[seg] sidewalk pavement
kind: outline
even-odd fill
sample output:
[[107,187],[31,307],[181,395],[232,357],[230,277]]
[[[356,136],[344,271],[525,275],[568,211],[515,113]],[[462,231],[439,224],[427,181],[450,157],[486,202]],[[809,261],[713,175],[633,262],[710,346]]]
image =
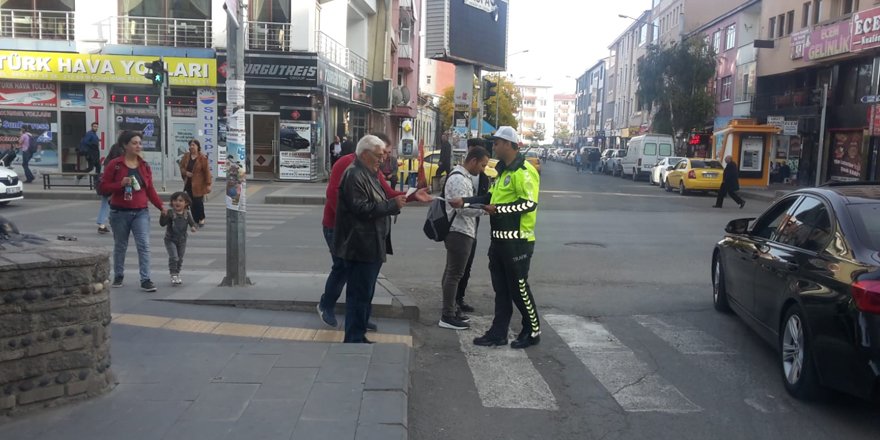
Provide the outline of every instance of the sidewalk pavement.
[[[112,291],[111,355],[118,386],[107,394],[90,400],[0,420],[0,438],[19,439],[38,438],[47,440],[80,438],[99,439],[300,439],[407,439],[407,414],[412,340],[408,320],[376,318],[380,332],[368,334],[377,344],[340,344],[342,332],[326,328],[315,313],[173,303],[173,298],[191,290],[203,292],[202,296],[224,298],[227,288],[213,287],[217,275],[188,272],[188,283],[179,288],[163,288],[155,294],[142,293],[132,284]],[[282,274],[269,282],[270,274],[250,274],[259,282],[249,290],[240,289],[231,296],[249,293],[251,301],[256,303],[283,284],[301,290],[313,288],[302,274]]]
[[[58,200],[99,200],[99,197],[94,189],[90,189],[88,180],[84,178],[78,183],[75,178],[57,177],[52,178],[53,187],[55,184],[72,185],[76,186],[54,187],[50,189],[44,189],[42,177],[38,176],[36,180],[29,184],[23,184],[23,194],[25,199]],[[159,195],[163,200],[167,200],[173,192],[180,191],[183,185],[181,181],[173,181],[168,183],[166,191],[157,191]],[[223,191],[217,191],[219,187],[215,187],[213,192],[207,196],[208,200],[216,196],[223,193]]]
[[796,186],[788,184],[772,184],[768,187],[742,187],[738,194],[745,199],[750,199],[768,202],[772,202],[799,188]]

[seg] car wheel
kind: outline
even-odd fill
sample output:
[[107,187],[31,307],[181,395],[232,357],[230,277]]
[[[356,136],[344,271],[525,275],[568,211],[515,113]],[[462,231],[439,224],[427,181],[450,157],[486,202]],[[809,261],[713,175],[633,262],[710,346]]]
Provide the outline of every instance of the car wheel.
[[660,188],[660,189],[664,189],[666,186],[665,180],[663,178],[661,174],[661,178],[658,184]]
[[1,203],[0,201],[0,206],[5,206],[9,204],[11,202],[9,201],[2,201]]
[[683,180],[679,182],[679,186],[678,191],[679,189],[679,194],[683,196],[686,195],[687,191],[683,182]]
[[672,192],[672,186],[668,178],[666,180],[665,186],[665,190],[668,192]]
[[799,305],[793,304],[786,311],[779,334],[779,349],[783,382],[788,393],[799,399],[810,399],[819,397],[822,390],[819,384],[814,362],[812,358],[811,343],[803,313]]
[[639,181],[638,180],[638,175],[635,169],[633,169],[632,177],[632,181],[635,182]]
[[713,284],[713,304],[715,309],[720,312],[729,312],[730,308],[727,295],[725,281],[724,269],[720,261],[720,255],[718,253],[713,260],[712,280]]

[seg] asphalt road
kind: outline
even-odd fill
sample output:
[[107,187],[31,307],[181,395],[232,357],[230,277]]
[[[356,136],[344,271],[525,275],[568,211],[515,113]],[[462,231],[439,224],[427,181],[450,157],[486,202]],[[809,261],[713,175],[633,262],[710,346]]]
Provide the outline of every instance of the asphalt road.
[[[439,286],[446,254],[442,244],[428,241],[421,232],[424,207],[407,207],[393,228],[394,253],[385,265],[382,273],[419,303],[422,318],[412,325],[416,346],[409,406],[410,439],[481,439],[817,439],[821,438],[874,439],[880,435],[879,406],[835,393],[819,404],[792,400],[783,390],[775,353],[734,316],[719,314],[712,309],[709,266],[712,244],[719,239],[727,220],[759,214],[767,205],[752,200],[740,211],[729,199],[723,211],[709,208],[715,200],[707,196],[679,196],[648,185],[605,176],[579,175],[568,165],[549,163],[544,168],[538,218],[537,241],[530,279],[543,324],[542,343],[525,351],[474,349],[469,341],[478,331],[458,332],[437,328],[441,298]],[[261,198],[278,187],[250,184],[247,255],[249,269],[264,271],[327,271],[329,260],[320,230],[321,207],[261,205]],[[26,232],[76,235],[83,244],[110,246],[112,239],[93,232],[97,202],[25,200],[0,208],[0,212]],[[190,238],[184,270],[224,271],[223,208],[219,198],[208,203],[208,227]],[[487,268],[488,227],[483,223],[468,301],[477,307],[473,326],[483,329],[491,318],[492,297]],[[154,209],[153,266],[160,289],[167,288],[165,255]],[[126,268],[134,276],[136,264],[132,246]]]

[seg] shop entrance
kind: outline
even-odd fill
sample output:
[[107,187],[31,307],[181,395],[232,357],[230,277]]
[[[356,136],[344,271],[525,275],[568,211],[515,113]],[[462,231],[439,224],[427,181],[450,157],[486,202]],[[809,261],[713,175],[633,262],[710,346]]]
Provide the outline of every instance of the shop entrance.
[[248,113],[248,121],[249,145],[247,161],[252,172],[252,177],[256,179],[272,179],[276,177],[279,131],[279,117],[277,113]]
[[62,172],[75,172],[87,168],[87,163],[84,157],[81,157],[76,153],[81,140],[86,133],[86,116],[85,112],[68,111],[62,111],[60,121],[60,139]]

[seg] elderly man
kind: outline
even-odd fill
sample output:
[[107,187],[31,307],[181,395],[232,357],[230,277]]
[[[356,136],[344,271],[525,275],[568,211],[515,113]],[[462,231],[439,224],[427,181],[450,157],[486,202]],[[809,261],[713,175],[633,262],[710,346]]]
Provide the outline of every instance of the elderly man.
[[722,208],[724,199],[728,195],[737,203],[741,209],[745,206],[745,202],[742,198],[738,196],[737,191],[739,191],[739,171],[737,163],[733,160],[732,156],[728,155],[724,159],[725,165],[722,182],[713,208]]
[[371,343],[366,337],[366,329],[378,274],[388,254],[392,253],[390,236],[391,216],[398,214],[406,204],[405,195],[398,195],[388,200],[377,175],[385,153],[385,143],[376,136],[366,135],[357,143],[355,161],[344,173],[339,189],[334,238],[333,254],[343,261],[347,287],[346,294],[345,343]]

